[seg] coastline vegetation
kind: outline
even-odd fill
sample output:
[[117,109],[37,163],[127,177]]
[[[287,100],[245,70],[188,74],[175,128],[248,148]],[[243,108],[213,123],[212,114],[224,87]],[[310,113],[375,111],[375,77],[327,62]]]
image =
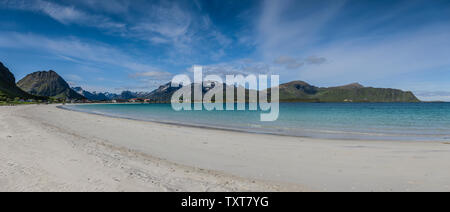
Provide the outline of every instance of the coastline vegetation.
[[51,98],[47,99],[49,100],[37,99],[39,100],[31,99],[23,99],[19,97],[11,98],[7,96],[0,92],[0,106],[9,106],[20,105],[39,104],[47,104],[60,103],[64,103],[65,101],[61,99]]

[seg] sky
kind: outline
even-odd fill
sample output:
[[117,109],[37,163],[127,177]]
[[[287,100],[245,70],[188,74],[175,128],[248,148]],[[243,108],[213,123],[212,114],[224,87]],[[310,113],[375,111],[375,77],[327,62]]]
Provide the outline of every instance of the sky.
[[335,86],[358,82],[366,86],[395,88],[412,91],[422,100],[450,100],[450,0],[399,1],[389,0],[265,0],[180,0],[176,1],[112,0],[0,0],[0,60],[20,79],[33,71],[54,70],[73,86],[82,86],[85,90],[116,93],[126,90],[148,92],[169,81],[176,74],[192,74],[192,65],[204,66],[204,74],[279,74],[281,83],[296,80],[301,80],[320,87]]

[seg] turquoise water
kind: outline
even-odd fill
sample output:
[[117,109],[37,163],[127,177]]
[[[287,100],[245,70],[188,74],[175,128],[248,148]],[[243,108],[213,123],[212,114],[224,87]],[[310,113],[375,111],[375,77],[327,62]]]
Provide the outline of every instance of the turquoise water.
[[125,118],[171,123],[229,129],[260,133],[265,133],[324,138],[351,139],[401,140],[450,141],[450,103],[280,103],[280,114],[278,120],[273,122],[260,122],[260,111],[181,111],[177,112],[172,109],[170,104],[102,104],[80,105],[65,105],[68,109]]

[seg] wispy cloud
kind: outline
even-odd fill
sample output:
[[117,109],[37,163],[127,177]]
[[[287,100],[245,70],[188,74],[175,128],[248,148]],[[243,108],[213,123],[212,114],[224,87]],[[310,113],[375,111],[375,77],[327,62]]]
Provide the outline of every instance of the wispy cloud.
[[82,77],[79,76],[74,74],[66,74],[68,75],[64,75],[65,79],[70,80],[68,81],[73,81],[78,82],[83,81]]
[[[67,0],[60,2],[55,2],[47,0],[0,0],[0,7],[11,9],[29,11],[45,15],[65,25],[77,25],[87,27],[96,28],[104,32],[131,39],[144,40],[156,45],[162,44],[167,45],[172,45],[174,48],[172,52],[179,54],[197,54],[196,48],[204,50],[208,45],[203,45],[201,49],[195,46],[208,43],[216,47],[219,46],[223,53],[225,48],[231,44],[233,41],[217,29],[212,22],[209,16],[187,9],[186,4],[181,2],[167,2],[163,1],[156,4],[151,4],[148,2],[136,2],[115,0],[111,1],[92,1],[88,0],[76,1]],[[116,15],[114,16],[109,16],[105,14],[105,10]],[[225,54],[215,56],[220,57]]]
[[[82,0],[0,0],[0,8],[31,13],[36,20],[28,20],[28,16],[22,20],[0,21],[0,48],[23,49],[26,54],[49,55],[52,61],[56,57],[66,63],[78,64],[71,70],[87,70],[84,72],[114,72],[130,85],[125,87],[133,87],[133,83],[142,83],[136,87],[145,87],[145,81],[155,83],[170,77],[168,73],[182,72],[194,64],[205,65],[206,74],[280,74],[281,82],[296,79],[304,80],[320,86],[330,86],[357,81],[368,85],[394,87],[410,90],[435,90],[448,88],[446,80],[432,79],[425,81],[419,77],[436,76],[448,70],[450,54],[450,18],[450,8],[444,1],[403,1],[387,2],[340,0],[318,1],[273,0],[251,1],[243,3],[216,1],[176,1],[112,0],[104,1]],[[57,30],[27,27],[42,20],[46,22],[52,19],[56,22],[49,25]],[[403,82],[407,77],[415,74],[416,79]],[[419,86],[417,82],[427,83]],[[82,74],[77,74],[86,79]]]
[[450,101],[450,91],[414,91],[414,93],[417,97],[423,101],[434,101],[438,100],[445,101]]
[[320,7],[314,5],[307,2],[301,2],[289,0],[281,0],[277,1],[265,0],[262,5],[260,14],[257,21],[255,35],[258,45],[258,50],[263,57],[272,60],[277,55],[289,55],[298,54],[298,51],[304,51],[312,44],[319,40],[318,32],[336,15],[345,4],[345,1],[330,1]]
[[150,71],[148,72],[139,72],[132,74],[130,74],[130,77],[135,78],[140,78],[157,79],[170,79],[170,78],[173,74],[168,72],[160,71]]
[[448,38],[450,34],[448,26],[434,26],[416,31],[382,38],[373,37],[357,40],[356,39],[337,42],[315,50],[325,57],[330,59],[325,63],[319,66],[312,66],[298,74],[304,78],[312,80],[320,80],[324,82],[335,82],[340,79],[344,79],[352,81],[376,81],[391,76],[398,76],[401,74],[408,74],[419,72],[426,70],[440,69],[442,67],[450,67],[450,49],[442,46],[449,46],[450,42]]
[[85,65],[90,63],[97,64],[107,64],[123,68],[123,71],[130,72],[143,72],[150,71],[156,68],[152,65],[136,62],[137,61],[120,50],[106,44],[95,42],[97,43],[86,42],[74,37],[52,39],[50,38],[32,34],[26,34],[11,32],[3,32],[0,33],[0,47],[7,48],[21,49],[36,50],[65,59],[72,61],[70,62],[80,63]]
[[281,56],[277,58],[274,61],[275,64],[282,65],[286,67],[288,69],[297,69],[304,65],[304,63],[302,60],[293,58],[289,56]]
[[287,69],[292,70],[298,70],[306,64],[309,65],[320,65],[326,62],[327,61],[325,57],[310,56],[305,59],[301,58],[295,58],[288,56],[281,56],[277,58],[274,61],[275,64],[280,65]]
[[137,32],[141,32],[147,35],[154,33],[156,33],[161,36],[164,37],[175,39],[186,34],[189,27],[191,23],[191,16],[186,12],[181,9],[178,5],[175,4],[168,7],[154,6],[151,16],[151,21],[138,23],[135,27],[131,28]]
[[[449,37],[450,33],[449,21],[435,17],[430,15],[435,8],[431,7],[424,8],[423,3],[404,1],[387,4],[378,5],[374,3],[355,4],[344,1],[331,1],[316,3],[306,1],[302,2],[286,0],[274,1],[267,0],[261,5],[259,15],[254,21],[255,25],[249,37],[253,38],[246,41],[255,43],[255,55],[259,56],[261,62],[268,64],[272,63],[280,67],[276,70],[283,81],[294,79],[299,79],[323,86],[332,86],[338,84],[345,84],[354,81],[375,85],[390,81],[392,77],[399,77],[403,79],[410,74],[429,71],[430,74],[449,66],[450,49],[445,47],[450,45]],[[415,85],[401,88],[411,90],[421,89]],[[366,11],[371,15],[361,16],[361,11]],[[410,16],[414,17],[414,25],[411,22]],[[351,17],[361,17],[356,19]],[[392,82],[390,86],[395,86]]]
[[311,56],[307,58],[306,57],[306,62],[309,64],[313,64],[318,65],[323,64],[328,60],[324,57]]
[[99,15],[93,15],[78,9],[76,7],[59,4],[48,1],[42,0],[0,0],[0,5],[7,8],[12,9],[31,11],[44,14],[63,24],[69,25],[70,24],[74,24],[93,27],[101,28],[103,30],[118,32],[123,32],[126,26],[124,23],[116,22],[105,16]]
[[[244,75],[244,76],[252,74],[256,75],[261,74],[269,74],[275,72],[276,67],[272,66],[269,64],[248,59],[242,59],[240,60],[236,60],[231,62],[211,64],[202,66],[204,74],[213,75],[218,75],[222,77],[226,75]],[[192,74],[193,70],[191,66],[187,71],[187,72]]]
[[68,0],[68,1],[73,3],[77,3],[86,7],[92,10],[96,10],[96,11],[100,10],[106,13],[112,14],[116,14],[120,15],[128,13],[131,8],[131,3],[134,1],[124,0],[110,0],[106,1],[102,0]]

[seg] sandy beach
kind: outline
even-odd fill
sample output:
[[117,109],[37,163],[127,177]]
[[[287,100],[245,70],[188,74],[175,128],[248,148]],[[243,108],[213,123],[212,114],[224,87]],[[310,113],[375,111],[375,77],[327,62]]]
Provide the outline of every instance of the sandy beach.
[[450,143],[436,142],[335,140],[256,134],[181,126],[116,118],[59,109],[54,105],[28,105],[30,106],[0,107],[0,191],[450,191]]

